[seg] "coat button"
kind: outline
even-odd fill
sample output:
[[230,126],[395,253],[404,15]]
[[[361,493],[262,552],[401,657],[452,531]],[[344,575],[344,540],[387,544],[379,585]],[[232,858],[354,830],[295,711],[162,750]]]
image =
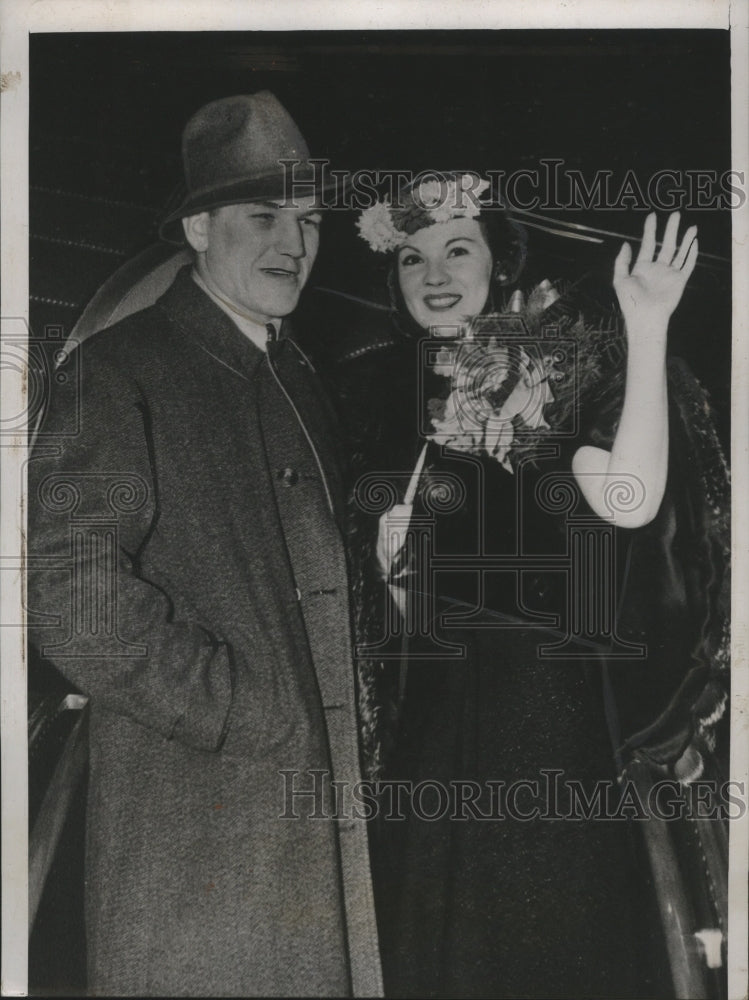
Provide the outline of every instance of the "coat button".
[[285,469],[278,470],[277,477],[283,486],[289,487],[295,485],[298,481],[299,477],[297,471],[291,468],[283,468]]

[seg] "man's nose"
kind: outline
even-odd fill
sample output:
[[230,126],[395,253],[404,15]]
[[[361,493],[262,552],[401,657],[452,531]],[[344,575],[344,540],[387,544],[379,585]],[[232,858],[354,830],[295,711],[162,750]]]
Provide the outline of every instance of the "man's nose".
[[280,253],[296,258],[302,257],[306,254],[301,223],[295,218],[289,218],[284,220],[283,224],[280,228],[277,244],[277,248]]

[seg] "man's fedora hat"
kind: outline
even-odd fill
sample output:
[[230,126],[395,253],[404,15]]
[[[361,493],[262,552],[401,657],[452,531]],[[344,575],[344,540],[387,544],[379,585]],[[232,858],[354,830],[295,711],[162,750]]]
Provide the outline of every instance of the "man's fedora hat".
[[[317,183],[319,171],[314,170],[307,145],[291,116],[271,92],[262,91],[255,94],[224,98],[205,105],[188,121],[183,134],[182,153],[186,192],[182,190],[179,206],[168,212],[159,229],[162,238],[174,242],[182,242],[181,219],[217,207],[259,200],[281,198],[289,189],[292,167],[285,169],[282,160],[298,161],[292,169],[297,197],[321,190],[322,185]],[[303,190],[295,184],[304,181]]]

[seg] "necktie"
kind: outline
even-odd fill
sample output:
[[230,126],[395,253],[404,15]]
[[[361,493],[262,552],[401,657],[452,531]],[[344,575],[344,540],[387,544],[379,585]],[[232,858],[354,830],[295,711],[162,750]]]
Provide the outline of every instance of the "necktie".
[[278,339],[277,334],[275,327],[272,323],[266,324],[267,338],[267,343],[273,343]]

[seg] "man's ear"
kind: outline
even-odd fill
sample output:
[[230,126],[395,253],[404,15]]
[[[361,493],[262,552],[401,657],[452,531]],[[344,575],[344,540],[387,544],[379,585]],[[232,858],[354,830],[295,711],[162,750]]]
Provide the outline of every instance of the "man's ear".
[[209,212],[205,211],[182,219],[182,223],[186,239],[193,249],[199,253],[205,252],[208,248],[209,244]]

